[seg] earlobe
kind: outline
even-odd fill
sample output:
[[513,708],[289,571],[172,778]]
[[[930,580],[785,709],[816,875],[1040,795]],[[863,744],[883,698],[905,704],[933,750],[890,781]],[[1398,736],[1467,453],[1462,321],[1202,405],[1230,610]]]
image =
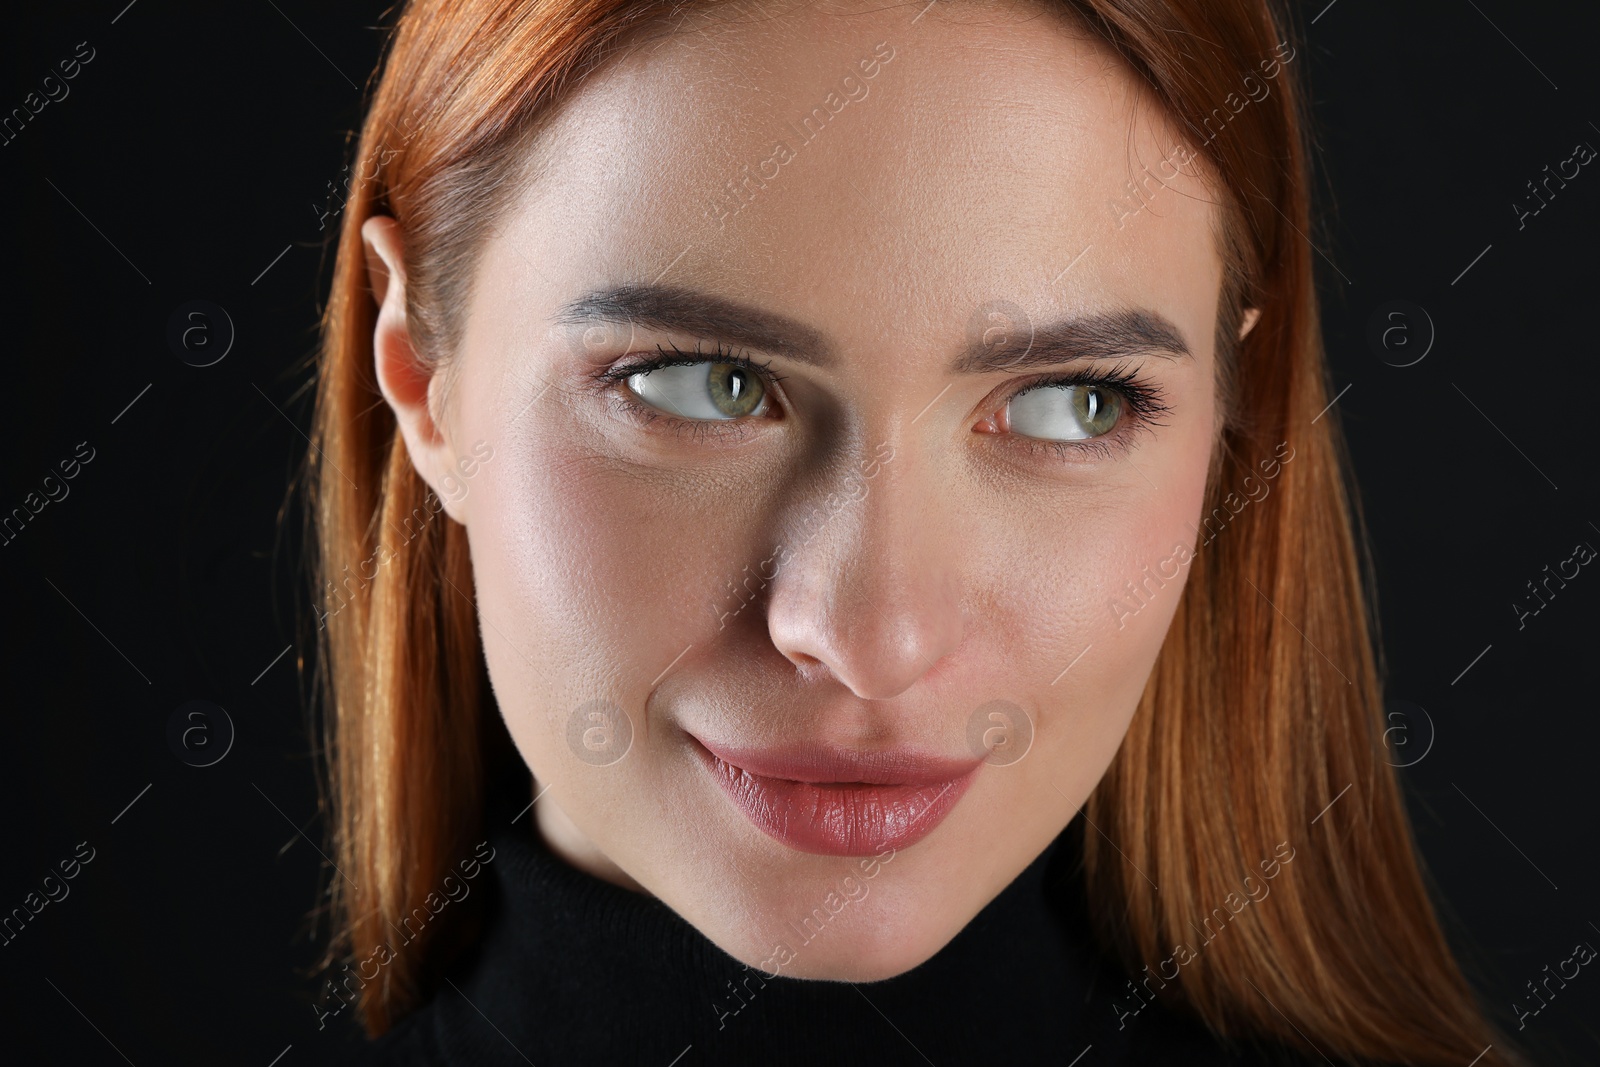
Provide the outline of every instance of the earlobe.
[[1238,337],[1241,342],[1248,335],[1258,322],[1261,313],[1259,308],[1247,307],[1244,311]]
[[453,494],[441,492],[442,472],[451,471],[452,455],[447,437],[436,415],[435,397],[438,387],[436,368],[418,353],[412,342],[407,322],[403,232],[393,218],[377,215],[364,222],[361,231],[370,288],[378,307],[373,337],[374,370],[381,393],[394,415],[415,470],[440,499],[450,517],[464,522],[462,507]]

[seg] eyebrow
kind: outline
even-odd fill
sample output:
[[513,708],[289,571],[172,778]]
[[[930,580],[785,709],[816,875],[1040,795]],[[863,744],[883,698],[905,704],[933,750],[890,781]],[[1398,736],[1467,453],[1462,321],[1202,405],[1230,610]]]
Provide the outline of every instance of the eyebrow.
[[728,341],[798,361],[823,366],[833,362],[834,352],[821,332],[786,316],[699,291],[652,285],[625,285],[591,293],[562,306],[553,318],[558,325],[579,325],[606,322],[649,329],[677,331],[697,336]]
[[1011,334],[991,341],[988,332],[973,341],[951,367],[955,373],[976,374],[1050,366],[1080,360],[1114,360],[1149,354],[1171,359],[1193,358],[1179,328],[1154,310],[1130,308],[1071,317],[1032,327],[1026,321],[1014,327],[1000,319]]
[[[710,339],[723,340],[817,366],[829,366],[837,355],[823,333],[793,318],[700,291],[666,286],[629,284],[593,292],[561,306],[553,318],[558,325],[582,325],[606,322],[648,329],[677,331]],[[1176,359],[1193,358],[1180,330],[1165,317],[1150,309],[1129,308],[1070,317],[1039,326],[1013,322],[1004,312],[989,316],[1001,333],[991,329],[972,339],[951,365],[952,373],[977,374],[1042,367],[1080,360],[1122,359],[1143,354]]]

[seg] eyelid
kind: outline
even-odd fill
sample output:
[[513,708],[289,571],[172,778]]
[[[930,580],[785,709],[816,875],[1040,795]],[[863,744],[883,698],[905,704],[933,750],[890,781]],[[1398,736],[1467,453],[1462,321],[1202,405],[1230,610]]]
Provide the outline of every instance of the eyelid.
[[1111,389],[1124,398],[1136,416],[1160,424],[1157,417],[1168,413],[1170,409],[1165,400],[1165,391],[1155,382],[1142,376],[1125,361],[1107,369],[1095,366],[1072,371],[1042,374],[1030,379],[1005,394],[1005,404],[1028,392],[1042,388],[1078,385]]
[[718,342],[716,349],[710,352],[702,352],[697,341],[695,352],[688,352],[671,343],[656,345],[657,356],[647,356],[630,361],[626,355],[620,362],[600,371],[595,377],[606,382],[624,381],[633,375],[674,366],[690,366],[702,364],[728,364],[747,369],[761,377],[764,385],[774,385],[787,377],[771,371],[771,361],[760,361],[741,352],[734,352]]

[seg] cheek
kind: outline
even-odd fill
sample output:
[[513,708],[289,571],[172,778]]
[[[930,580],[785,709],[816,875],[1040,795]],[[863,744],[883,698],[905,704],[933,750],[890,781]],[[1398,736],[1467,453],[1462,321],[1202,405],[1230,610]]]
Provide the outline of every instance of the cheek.
[[632,532],[649,521],[622,495],[608,493],[605,479],[584,477],[582,461],[556,452],[525,448],[516,451],[488,478],[473,506],[469,532],[486,655],[501,705],[507,715],[537,727],[536,712],[553,730],[561,727],[562,712],[597,698],[623,704],[628,684],[660,650],[651,650],[652,636],[660,632],[649,616],[662,603],[658,593],[675,568],[672,559],[646,552]]
[[1120,525],[1104,542],[1103,563],[1091,580],[1089,632],[1104,656],[1085,677],[1098,679],[1101,685],[1115,688],[1125,702],[1136,701],[1158,654],[1196,559],[1196,530],[1209,462],[1209,423],[1191,439],[1167,449],[1167,462],[1146,467],[1145,473],[1159,487],[1130,509]]
[[[1030,679],[1026,693],[1039,713],[1037,741],[1054,782],[1076,804],[1088,795],[1121,743],[1162,646],[1192,567],[1197,563],[1195,530],[1204,496],[1211,432],[1209,417],[1173,426],[1159,450],[1130,457],[1142,472],[1111,495],[1059,510],[1052,521],[1024,533],[1011,552],[1011,565],[993,570],[994,589],[1004,592],[991,603],[1003,623],[996,637],[997,684],[1005,684],[1005,673]],[[1035,783],[1044,797],[1056,797],[1047,784]]]
[[758,566],[741,572],[746,561],[760,561],[761,501],[731,484],[715,486],[663,483],[661,476],[625,466],[581,443],[581,435],[553,431],[525,437],[481,472],[482,490],[475,495],[469,529],[485,649],[497,696],[514,736],[537,773],[547,776],[570,747],[569,720],[578,707],[599,699],[626,710],[635,746],[648,744],[648,724],[641,721],[646,698],[665,672],[686,662],[686,649],[711,647],[721,624],[719,615],[751,598],[762,582]]

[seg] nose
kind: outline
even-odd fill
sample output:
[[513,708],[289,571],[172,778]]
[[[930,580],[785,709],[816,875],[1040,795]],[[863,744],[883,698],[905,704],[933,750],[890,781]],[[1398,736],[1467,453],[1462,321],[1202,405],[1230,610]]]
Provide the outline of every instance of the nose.
[[892,699],[909,689],[959,646],[963,633],[958,561],[950,509],[941,501],[938,482],[902,449],[888,462],[859,465],[828,483],[799,505],[787,559],[772,581],[766,616],[770,640],[783,655],[807,673],[826,670],[861,699]]

